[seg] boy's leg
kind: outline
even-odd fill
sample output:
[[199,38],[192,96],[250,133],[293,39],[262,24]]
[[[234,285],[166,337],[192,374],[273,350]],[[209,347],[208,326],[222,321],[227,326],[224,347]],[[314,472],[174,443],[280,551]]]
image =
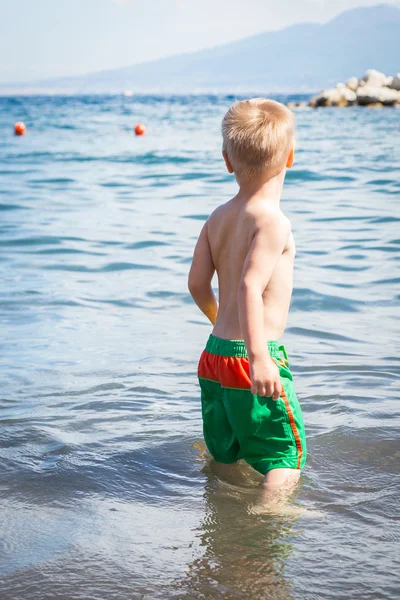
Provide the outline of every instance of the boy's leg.
[[[218,477],[218,479],[224,482],[235,486],[244,487],[254,486],[257,482],[261,484],[263,480],[262,476],[257,474],[255,480],[255,474],[250,472],[247,465],[242,462],[237,462],[230,464],[223,463],[212,460],[209,465],[211,472]],[[259,480],[257,480],[259,476]]]
[[297,469],[277,468],[279,469],[273,469],[266,474],[264,482],[259,489],[259,494],[250,510],[256,514],[271,514],[291,516],[297,516],[303,513],[304,509],[292,503],[292,495],[299,480],[301,471]]
[[263,484],[265,489],[272,491],[286,487],[290,487],[296,483],[300,479],[301,469],[277,468],[271,470],[265,475]]

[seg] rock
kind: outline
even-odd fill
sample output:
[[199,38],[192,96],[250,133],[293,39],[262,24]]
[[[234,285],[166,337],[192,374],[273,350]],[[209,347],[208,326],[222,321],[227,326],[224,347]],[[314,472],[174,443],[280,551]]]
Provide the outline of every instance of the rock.
[[357,97],[357,104],[365,106],[373,104],[380,103],[387,106],[393,105],[397,102],[400,102],[400,91],[399,91],[385,87],[375,87],[366,85],[358,88],[356,93]]
[[350,90],[355,91],[358,87],[359,83],[357,77],[353,77],[355,76],[352,77],[346,81],[346,85]]
[[364,85],[368,86],[377,87],[381,87],[384,85],[386,77],[385,74],[380,72],[373,69],[371,69],[366,71],[366,72],[362,78],[360,84],[361,86],[361,82],[364,82]]
[[394,77],[392,76],[388,76],[385,78],[384,87],[390,87],[393,81]]
[[394,89],[395,90],[400,91],[400,72],[399,72],[394,76],[393,76],[392,80],[388,86],[390,89]]
[[346,106],[354,104],[356,101],[357,97],[356,93],[343,84],[340,84],[344,87],[337,87],[326,90],[324,90],[319,94],[313,97],[309,102],[309,106],[313,107],[332,106]]
[[338,90],[340,97],[338,103],[338,104],[345,105],[344,103],[346,103],[349,105],[354,104],[356,101],[356,93],[348,88],[347,86],[343,85],[343,87],[338,89]]
[[[385,74],[374,69],[369,69],[360,80],[353,76],[344,83],[338,82],[334,88],[326,89],[311,98],[308,103],[310,107],[339,106],[347,106],[357,104],[363,106],[370,106],[376,108],[383,106],[398,106],[400,103],[400,72],[392,76],[386,76]],[[299,106],[298,102],[289,104],[294,107]]]

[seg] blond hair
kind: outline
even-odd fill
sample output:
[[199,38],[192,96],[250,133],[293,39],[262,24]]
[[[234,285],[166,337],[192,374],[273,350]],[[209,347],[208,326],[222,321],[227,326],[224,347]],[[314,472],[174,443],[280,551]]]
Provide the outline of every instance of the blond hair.
[[223,149],[226,153],[234,171],[240,177],[247,178],[259,175],[264,172],[267,176],[274,177],[284,169],[290,151],[294,144],[295,117],[293,113],[281,103],[263,98],[254,98],[234,103],[224,117],[222,123]]

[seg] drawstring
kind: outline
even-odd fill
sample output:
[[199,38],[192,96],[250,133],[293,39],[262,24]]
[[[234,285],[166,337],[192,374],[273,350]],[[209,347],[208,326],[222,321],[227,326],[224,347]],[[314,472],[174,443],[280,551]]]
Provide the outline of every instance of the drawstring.
[[281,345],[280,347],[279,345],[279,350],[284,356],[284,360],[280,360],[279,362],[283,365],[281,366],[285,366],[289,365],[288,355],[286,351],[285,346]]

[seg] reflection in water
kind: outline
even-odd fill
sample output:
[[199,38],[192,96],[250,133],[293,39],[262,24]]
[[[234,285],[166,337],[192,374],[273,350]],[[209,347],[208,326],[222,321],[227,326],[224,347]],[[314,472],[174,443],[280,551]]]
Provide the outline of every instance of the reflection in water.
[[230,468],[224,473],[225,479],[221,480],[216,473],[218,467],[213,461],[209,461],[203,471],[207,477],[204,496],[205,502],[205,514],[197,533],[199,543],[198,556],[190,564],[185,578],[176,583],[180,589],[179,598],[213,598],[280,599],[289,600],[293,599],[291,584],[284,576],[285,563],[292,551],[291,538],[294,534],[293,495],[280,498],[280,503],[266,498],[260,485],[260,477],[244,463]]

